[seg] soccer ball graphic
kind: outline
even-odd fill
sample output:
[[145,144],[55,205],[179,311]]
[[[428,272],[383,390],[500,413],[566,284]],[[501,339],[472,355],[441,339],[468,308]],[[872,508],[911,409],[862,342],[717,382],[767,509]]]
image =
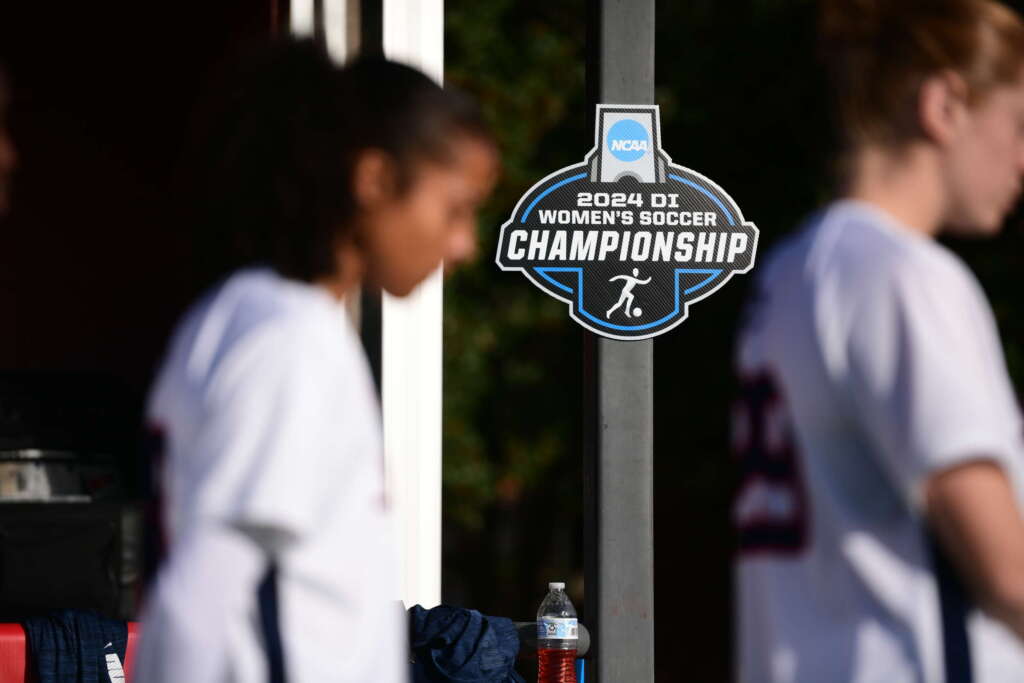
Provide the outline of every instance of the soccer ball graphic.
[[638,317],[642,315],[642,309],[638,307],[635,307],[632,312],[634,317]]

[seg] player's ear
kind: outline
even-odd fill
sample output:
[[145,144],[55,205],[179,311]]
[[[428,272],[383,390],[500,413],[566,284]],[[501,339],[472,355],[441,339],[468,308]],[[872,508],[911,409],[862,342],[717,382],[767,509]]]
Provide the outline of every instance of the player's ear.
[[918,122],[921,130],[927,139],[941,146],[945,146],[957,137],[961,125],[967,114],[967,85],[963,77],[955,72],[946,70],[929,76],[923,81],[918,93]]
[[396,171],[393,160],[384,150],[368,149],[359,153],[353,164],[352,173],[352,194],[358,206],[363,209],[376,207],[393,195],[397,184]]

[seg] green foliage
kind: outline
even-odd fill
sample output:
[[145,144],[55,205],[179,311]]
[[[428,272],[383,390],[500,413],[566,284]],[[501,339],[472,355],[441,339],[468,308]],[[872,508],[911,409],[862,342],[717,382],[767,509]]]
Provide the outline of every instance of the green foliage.
[[[545,174],[578,160],[589,144],[584,131],[584,8],[581,0],[554,5],[510,0],[451,0],[446,7],[446,80],[476,95],[497,136],[503,159],[503,177],[480,219],[479,261],[450,278],[445,295],[444,503],[446,550],[458,556],[446,564],[446,600],[473,594],[476,607],[487,608],[485,592],[473,588],[482,583],[492,586],[498,576],[508,592],[532,595],[549,577],[536,575],[546,568],[563,576],[573,568],[571,553],[550,552],[551,529],[530,528],[531,515],[541,513],[563,527],[577,530],[580,523],[580,334],[565,314],[563,305],[541,294],[520,275],[500,272],[493,263],[498,231],[520,195]],[[529,601],[504,602],[494,595],[490,609],[504,614],[533,608]],[[464,562],[468,552],[476,556],[473,563]]]

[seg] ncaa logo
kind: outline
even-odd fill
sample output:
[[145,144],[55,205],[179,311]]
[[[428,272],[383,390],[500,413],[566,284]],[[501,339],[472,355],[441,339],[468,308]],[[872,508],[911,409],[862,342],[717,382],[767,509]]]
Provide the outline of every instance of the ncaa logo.
[[636,161],[644,156],[648,152],[650,138],[646,127],[632,119],[622,119],[614,124],[610,129],[607,135],[607,143],[609,151],[616,159],[626,162]]

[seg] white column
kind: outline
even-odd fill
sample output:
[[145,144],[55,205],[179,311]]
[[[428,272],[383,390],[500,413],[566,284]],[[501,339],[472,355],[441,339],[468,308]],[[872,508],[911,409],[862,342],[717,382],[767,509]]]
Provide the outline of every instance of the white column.
[[[439,270],[406,299],[398,299],[385,295],[383,303],[382,395],[387,472],[399,519],[402,548],[403,599],[408,607],[417,603],[429,608],[441,602],[442,345],[442,276]],[[443,81],[443,0],[384,0],[384,52],[388,58],[415,66],[439,82]]]
[[290,15],[290,30],[293,35],[298,37],[307,38],[313,35],[314,31],[314,17],[313,0],[293,0],[289,3]]
[[[344,63],[358,45],[349,45],[352,33],[349,26],[352,6],[358,0],[323,0],[323,11],[324,37],[328,52],[337,63]],[[290,30],[293,35],[305,38],[313,36],[315,32],[314,0],[290,0]]]

